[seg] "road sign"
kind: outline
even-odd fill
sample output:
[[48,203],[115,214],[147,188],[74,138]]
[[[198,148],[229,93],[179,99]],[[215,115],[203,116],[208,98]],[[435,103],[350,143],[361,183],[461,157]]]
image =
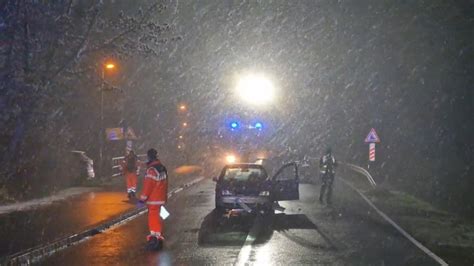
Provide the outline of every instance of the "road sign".
[[369,146],[369,161],[374,162],[375,160],[375,143],[370,143]]
[[121,140],[124,138],[123,129],[124,128],[107,128],[106,131],[106,136],[108,140],[112,141],[117,140]]
[[126,132],[125,134],[125,138],[128,140],[134,140],[138,139],[133,129],[134,128],[128,127]]
[[367,136],[365,140],[366,143],[379,143],[380,141],[380,139],[377,134],[374,128],[372,128]]

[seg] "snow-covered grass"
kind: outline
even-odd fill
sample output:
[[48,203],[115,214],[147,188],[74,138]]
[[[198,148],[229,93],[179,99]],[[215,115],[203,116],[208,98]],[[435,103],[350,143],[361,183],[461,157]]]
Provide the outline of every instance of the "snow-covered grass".
[[470,263],[474,263],[474,222],[437,208],[431,204],[412,195],[399,191],[391,191],[387,189],[379,188],[365,193],[375,205],[387,214],[418,240],[444,259],[449,263],[455,265]]
[[87,187],[74,187],[72,188],[64,189],[53,195],[41,198],[20,202],[6,204],[0,206],[0,214],[10,213],[17,211],[23,211],[49,205],[54,202],[64,200],[68,198],[82,194],[86,192],[97,190],[97,188]]

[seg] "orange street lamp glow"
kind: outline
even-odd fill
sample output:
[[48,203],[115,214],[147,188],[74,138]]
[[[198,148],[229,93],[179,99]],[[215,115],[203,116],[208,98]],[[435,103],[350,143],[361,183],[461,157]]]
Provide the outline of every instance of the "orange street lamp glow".
[[179,109],[183,111],[186,110],[186,105],[182,105],[178,108],[181,108]]
[[105,68],[111,70],[109,69],[114,69],[115,68],[115,64],[111,63],[107,63],[105,66]]
[[183,124],[183,127],[186,127],[187,125],[187,123],[185,121]]

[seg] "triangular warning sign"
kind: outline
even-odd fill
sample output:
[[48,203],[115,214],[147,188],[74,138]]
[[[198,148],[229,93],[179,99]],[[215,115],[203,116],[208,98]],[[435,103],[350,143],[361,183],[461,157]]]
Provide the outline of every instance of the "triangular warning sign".
[[128,127],[125,135],[125,139],[131,140],[135,140],[138,139],[133,129],[134,128]]
[[379,143],[380,141],[380,139],[377,134],[374,128],[372,128],[367,136],[365,140],[366,143]]

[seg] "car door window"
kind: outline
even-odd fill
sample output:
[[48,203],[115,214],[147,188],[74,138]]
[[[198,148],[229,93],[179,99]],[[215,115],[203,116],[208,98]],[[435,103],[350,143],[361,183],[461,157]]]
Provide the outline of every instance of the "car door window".
[[273,178],[274,181],[285,181],[294,180],[298,178],[296,163],[290,163],[285,165],[277,171]]
[[299,200],[299,188],[298,171],[297,164],[293,162],[285,165],[277,171],[277,173],[273,176],[272,181],[272,189],[271,193],[272,195],[272,199],[276,201],[291,200]]

